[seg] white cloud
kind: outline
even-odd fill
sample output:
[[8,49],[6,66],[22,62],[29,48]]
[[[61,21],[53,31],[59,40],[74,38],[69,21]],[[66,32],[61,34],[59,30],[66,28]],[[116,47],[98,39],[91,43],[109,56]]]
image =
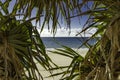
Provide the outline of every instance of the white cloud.
[[[74,36],[82,30],[83,29],[77,28],[73,28],[72,30],[71,28],[71,33],[69,35],[69,30],[63,29],[58,29],[56,35],[54,36],[59,37],[76,37]],[[41,34],[41,37],[52,37],[54,35],[49,31],[47,30],[49,29],[44,29]],[[95,29],[91,29],[87,30],[85,33],[81,33],[83,34],[77,36],[79,36],[83,35],[81,36],[86,36],[87,37],[92,35],[90,34],[92,34],[97,30]]]
[[[71,33],[69,35],[69,30],[63,29],[58,29],[56,34],[54,35],[57,37],[72,37],[76,35],[77,31],[80,31],[76,29],[71,29]],[[51,32],[46,29],[44,29],[41,34],[42,37],[52,37],[53,35]]]

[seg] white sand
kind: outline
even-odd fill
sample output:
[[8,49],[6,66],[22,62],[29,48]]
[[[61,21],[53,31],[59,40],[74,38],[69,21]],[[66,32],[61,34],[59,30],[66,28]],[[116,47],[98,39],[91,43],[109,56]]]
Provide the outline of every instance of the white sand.
[[[48,54],[53,61],[55,63],[59,66],[62,66],[69,65],[72,59],[70,59],[70,58],[59,55],[51,53],[48,53]],[[45,77],[49,76],[51,74],[46,71],[41,67],[39,67],[39,71],[40,70],[42,75]],[[82,55],[83,56],[85,56],[85,53],[89,50],[85,48],[81,48],[83,49],[75,50],[76,51]],[[56,76],[58,77],[50,78],[44,78],[44,80],[59,80],[61,76]],[[60,69],[59,71],[55,71],[54,73],[60,72]],[[49,49],[52,50],[54,49]]]

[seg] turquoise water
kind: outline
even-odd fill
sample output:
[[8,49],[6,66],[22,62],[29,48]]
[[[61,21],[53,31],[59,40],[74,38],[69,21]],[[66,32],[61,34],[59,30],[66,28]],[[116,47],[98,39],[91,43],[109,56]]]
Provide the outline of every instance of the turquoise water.
[[[62,48],[62,45],[69,46],[67,47],[73,48],[77,48],[81,46],[89,37],[54,37],[56,38],[50,37],[42,37],[43,43],[45,44],[46,48]],[[95,44],[96,40],[97,39],[93,39],[87,42],[91,45]],[[82,46],[83,49],[85,46]]]

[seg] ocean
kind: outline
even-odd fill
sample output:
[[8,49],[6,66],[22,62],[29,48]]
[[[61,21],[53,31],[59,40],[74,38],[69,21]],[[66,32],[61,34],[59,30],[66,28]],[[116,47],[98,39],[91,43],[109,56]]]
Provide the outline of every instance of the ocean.
[[[88,37],[53,37],[55,38],[51,37],[42,37],[42,40],[46,48],[62,48],[63,45],[71,48],[78,48],[88,39],[90,38]],[[96,40],[97,39],[93,39],[87,42],[91,45],[95,44]],[[82,48],[85,48],[85,46],[82,46]]]

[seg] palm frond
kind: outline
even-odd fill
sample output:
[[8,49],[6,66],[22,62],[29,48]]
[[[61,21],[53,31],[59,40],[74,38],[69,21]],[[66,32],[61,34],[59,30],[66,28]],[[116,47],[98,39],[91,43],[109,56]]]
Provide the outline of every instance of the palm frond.
[[[0,79],[5,80],[40,80],[42,79],[43,80],[43,78],[38,67],[41,66],[47,70],[51,68],[51,63],[53,63],[52,61],[46,53],[45,47],[41,39],[37,29],[32,25],[31,21],[35,19],[33,18],[29,19],[25,21],[25,20],[22,21],[18,20],[11,14],[8,15],[8,13],[4,11],[6,13],[2,13],[0,10],[0,24],[1,22],[0,29],[0,40],[1,38],[0,47]],[[7,5],[6,1],[5,3],[3,3],[1,2],[2,6]],[[8,11],[7,7],[3,7]],[[4,10],[3,8],[2,10]]]

